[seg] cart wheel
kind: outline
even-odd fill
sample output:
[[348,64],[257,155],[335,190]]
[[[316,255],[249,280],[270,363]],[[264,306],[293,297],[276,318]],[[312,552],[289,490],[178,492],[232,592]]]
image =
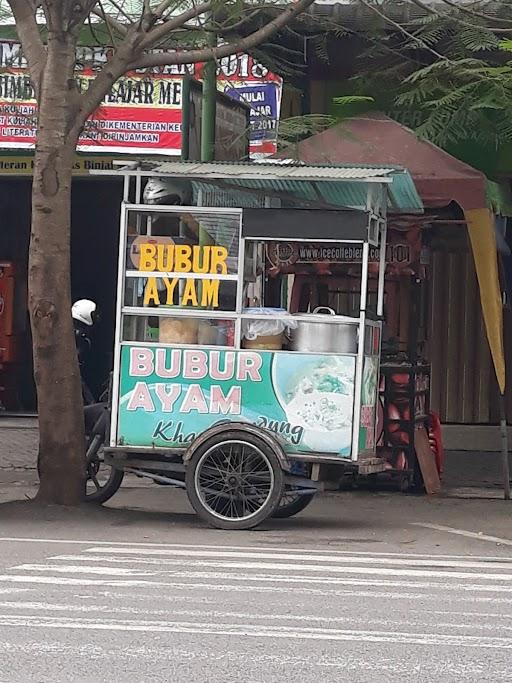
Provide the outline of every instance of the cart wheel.
[[278,506],[283,493],[284,477],[279,460],[273,451],[265,442],[250,434],[234,430],[214,436],[198,447],[187,464],[186,475],[186,488],[189,499],[197,514],[210,525],[221,529],[238,530],[253,528],[272,515]]
[[101,504],[109,500],[118,490],[123,480],[124,472],[104,464],[103,450],[104,444],[104,437],[98,433],[91,438],[91,434],[86,433],[86,450],[88,455],[86,465],[86,488],[85,501],[90,503]]
[[291,517],[297,514],[306,508],[314,498],[315,494],[301,494],[291,490],[285,492],[282,497],[278,507],[272,517],[282,519]]

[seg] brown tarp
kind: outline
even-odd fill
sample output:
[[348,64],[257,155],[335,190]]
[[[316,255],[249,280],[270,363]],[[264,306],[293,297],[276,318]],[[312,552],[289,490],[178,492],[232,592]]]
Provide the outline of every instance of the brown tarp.
[[452,201],[457,202],[464,210],[479,209],[486,206],[486,179],[483,174],[430,143],[419,140],[414,132],[381,113],[369,113],[342,122],[301,142],[281,153],[280,157],[293,158],[308,163],[328,164],[332,163],[394,165],[405,167],[411,174],[425,207],[436,208],[447,205]]

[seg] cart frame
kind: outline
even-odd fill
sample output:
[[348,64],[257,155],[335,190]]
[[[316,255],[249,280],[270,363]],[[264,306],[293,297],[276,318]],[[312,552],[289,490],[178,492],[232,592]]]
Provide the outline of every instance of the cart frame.
[[[384,301],[384,280],[386,261],[386,213],[388,198],[387,187],[392,181],[385,170],[377,177],[361,173],[355,178],[332,176],[321,178],[312,170],[308,177],[308,167],[302,167],[300,181],[316,188],[319,183],[364,183],[366,187],[365,204],[356,208],[367,218],[365,234],[339,239],[334,235],[316,240],[314,235],[297,237],[292,241],[356,245],[362,249],[359,317],[336,316],[336,321],[358,326],[358,341],[355,362],[354,401],[350,459],[329,453],[311,453],[289,452],[283,439],[261,427],[234,421],[215,426],[198,435],[195,442],[183,448],[166,448],[150,445],[142,446],[123,444],[118,436],[118,421],[120,394],[121,353],[124,346],[197,348],[197,345],[181,345],[153,342],[124,341],[123,334],[125,316],[148,316],[148,307],[126,305],[125,294],[126,278],[141,278],[141,271],[127,269],[126,253],[129,213],[137,214],[137,234],[151,234],[151,220],[147,233],[142,233],[140,217],[146,214],[177,214],[190,213],[198,216],[211,215],[237,217],[239,222],[238,247],[238,268],[236,274],[186,274],[193,279],[207,278],[237,282],[235,311],[203,311],[196,309],[150,308],[150,316],[234,320],[235,342],[229,350],[237,352],[241,347],[241,326],[244,319],[255,319],[258,315],[243,313],[243,290],[245,271],[246,242],[291,241],[290,237],[265,234],[247,236],[244,232],[244,214],[247,209],[212,206],[176,206],[148,205],[143,203],[143,183],[152,177],[179,177],[194,181],[191,164],[183,163],[182,175],[175,172],[170,176],[158,169],[145,170],[137,166],[124,166],[114,174],[123,176],[124,186],[120,228],[114,358],[109,426],[101,425],[109,444],[105,448],[105,463],[115,470],[149,477],[159,483],[188,488],[186,476],[188,466],[204,443],[231,433],[246,434],[255,448],[254,439],[263,441],[274,455],[284,477],[279,485],[290,487],[301,496],[312,496],[319,486],[314,480],[321,480],[321,465],[342,465],[355,469],[359,464],[361,472],[380,471],[382,463],[375,460],[375,442],[372,450],[365,452],[360,450],[361,399],[367,330],[378,330],[378,350],[376,355],[380,358],[381,323]],[[367,309],[368,300],[369,253],[371,245],[380,249],[376,319],[372,319]],[[221,168],[229,165],[222,164],[203,181],[214,184],[233,177]],[[206,521],[223,528],[249,528],[254,525],[254,519],[240,525],[219,524],[210,518]],[[266,172],[259,163],[258,177],[272,179],[272,168]],[[162,273],[143,272],[143,277],[162,276]],[[246,175],[251,178],[254,170],[248,164]],[[95,454],[90,441],[88,461]],[[377,414],[375,409],[373,430],[375,435]],[[168,277],[176,277],[178,273],[164,273]],[[293,351],[276,351],[275,353],[297,353]],[[98,171],[96,175],[113,173]],[[293,317],[300,323],[299,315]]]

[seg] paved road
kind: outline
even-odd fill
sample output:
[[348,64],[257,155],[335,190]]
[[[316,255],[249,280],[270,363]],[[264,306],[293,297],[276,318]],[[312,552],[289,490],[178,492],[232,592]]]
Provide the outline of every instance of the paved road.
[[[342,681],[512,681],[512,556],[425,554],[333,550],[325,545],[298,547],[253,542],[248,545],[219,545],[215,532],[206,532],[210,543],[191,545],[180,543],[128,543],[110,540],[0,540],[0,679],[1,683],[43,681],[65,682],[138,681],[250,682],[267,683],[293,680]],[[495,552],[494,545],[479,544],[479,553]]]

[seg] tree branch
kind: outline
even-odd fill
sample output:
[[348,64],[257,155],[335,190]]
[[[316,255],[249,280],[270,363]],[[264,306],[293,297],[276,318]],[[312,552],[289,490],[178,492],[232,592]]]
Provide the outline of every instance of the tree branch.
[[[496,34],[507,34],[512,33],[512,28],[496,28],[472,23],[464,20],[454,14],[447,14],[427,5],[421,0],[408,0],[425,11],[442,19],[449,19],[463,26],[471,28],[478,28],[490,31]],[[455,3],[450,0],[442,0],[442,2],[458,11],[463,9],[460,5]],[[490,21],[491,17],[483,17]]]
[[91,13],[102,20],[106,23],[109,29],[115,30],[122,36],[126,36],[128,29],[123,23],[118,21],[106,13],[102,2],[100,1],[98,4],[99,9],[93,9]]
[[27,0],[8,0],[9,5],[15,19],[17,33],[23,48],[23,53],[27,60],[30,74],[37,100],[39,97],[43,73],[46,62],[46,50],[40,34],[36,19],[36,11]]
[[444,3],[465,14],[483,19],[487,21],[508,24],[512,24],[512,20],[499,17],[490,17],[490,16],[472,9],[466,6],[452,2],[452,0],[440,0]]
[[180,52],[169,52],[152,55],[146,54],[135,60],[130,65],[129,69],[139,69],[160,66],[194,63],[218,59],[249,50],[267,39],[287,24],[294,18],[313,4],[315,0],[299,0],[289,5],[274,19],[260,29],[237,41],[218,46]]
[[[449,61],[449,59],[432,48],[420,38],[409,32],[399,23],[395,21],[365,0],[359,0],[361,3],[380,17],[385,21],[396,28],[423,48],[433,54],[438,59],[445,61]],[[416,4],[420,0],[410,0]]]
[[132,57],[134,51],[138,50],[138,44],[141,34],[133,23],[126,37],[120,42],[111,59],[105,64],[97,75],[91,82],[87,90],[80,97],[79,106],[76,112],[74,130],[80,131],[88,118],[100,105],[106,95],[111,89],[115,82],[129,70],[129,63]]
[[163,22],[148,32],[146,36],[141,43],[141,49],[145,50],[149,49],[169,35],[173,31],[181,27],[189,21],[207,12],[211,9],[211,1],[203,2],[173,18]]

